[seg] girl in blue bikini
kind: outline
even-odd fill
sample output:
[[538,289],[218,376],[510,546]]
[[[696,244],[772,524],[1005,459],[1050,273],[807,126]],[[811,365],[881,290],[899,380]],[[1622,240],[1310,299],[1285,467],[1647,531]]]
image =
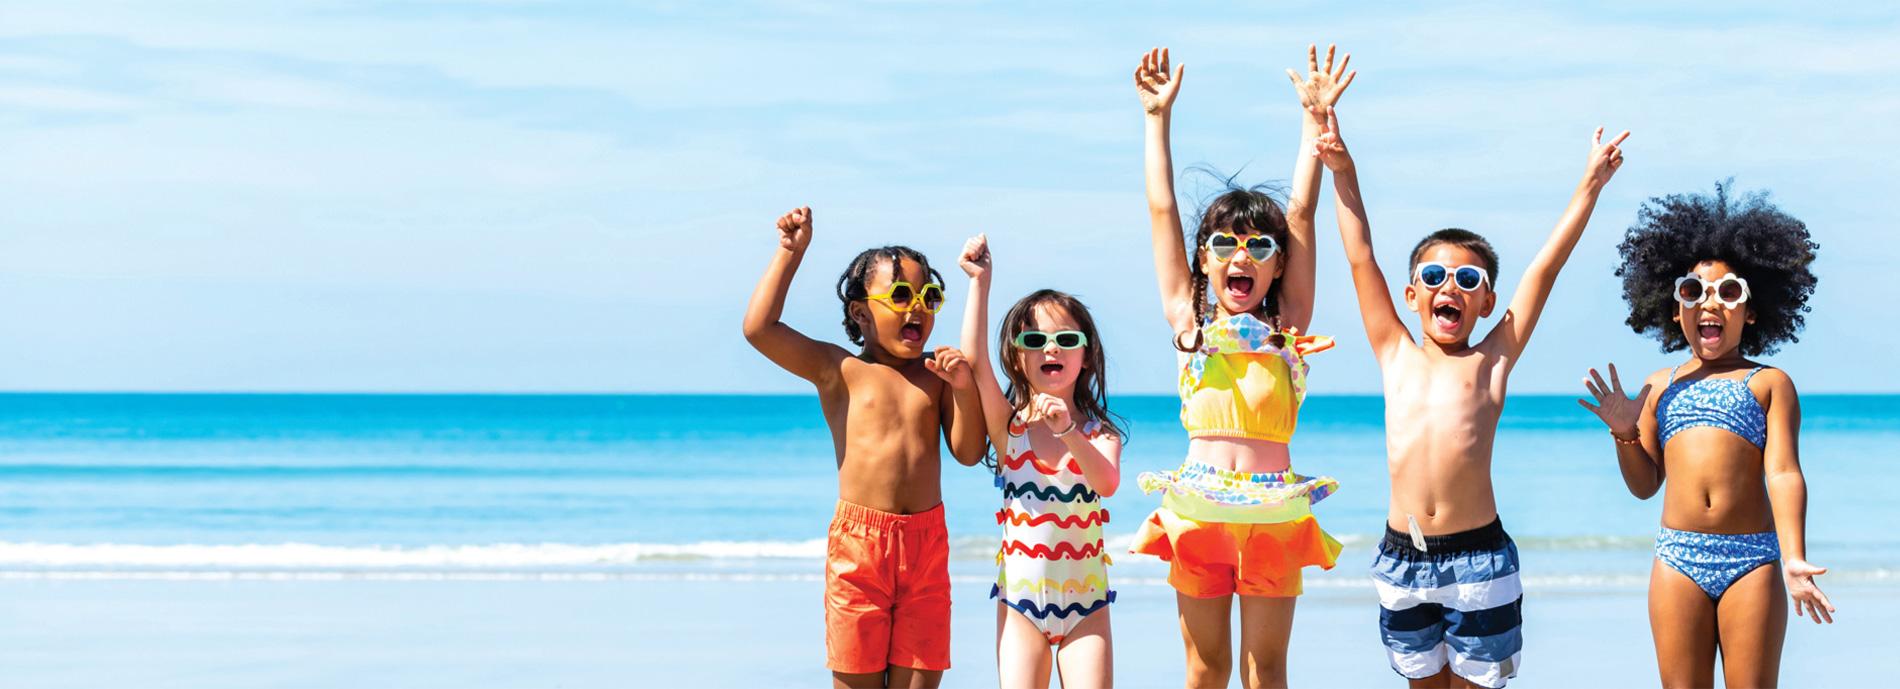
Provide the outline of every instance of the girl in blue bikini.
[[1787,373],[1749,360],[1796,341],[1816,279],[1809,268],[1816,248],[1804,224],[1769,204],[1764,193],[1731,198],[1727,184],[1717,184],[1715,193],[1669,196],[1646,203],[1619,248],[1625,261],[1618,270],[1631,311],[1627,323],[1637,332],[1660,340],[1664,352],[1691,350],[1690,360],[1652,374],[1633,400],[1626,396],[1612,364],[1608,382],[1593,368],[1584,382],[1598,404],[1580,401],[1608,425],[1624,480],[1633,495],[1646,500],[1666,485],[1662,522],[1650,582],[1648,607],[1662,685],[1712,687],[1718,650],[1728,687],[1775,687],[1791,598],[1797,614],[1829,622],[1834,609],[1813,579],[1827,571],[1805,561],[1806,486],[1798,458],[1799,399]]

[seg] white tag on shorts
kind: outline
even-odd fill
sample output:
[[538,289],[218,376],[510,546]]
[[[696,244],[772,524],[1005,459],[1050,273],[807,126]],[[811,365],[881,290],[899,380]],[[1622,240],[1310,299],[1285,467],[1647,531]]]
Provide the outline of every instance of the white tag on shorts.
[[1422,552],[1427,551],[1426,541],[1415,516],[1407,514],[1409,530],[1412,542],[1415,548]]

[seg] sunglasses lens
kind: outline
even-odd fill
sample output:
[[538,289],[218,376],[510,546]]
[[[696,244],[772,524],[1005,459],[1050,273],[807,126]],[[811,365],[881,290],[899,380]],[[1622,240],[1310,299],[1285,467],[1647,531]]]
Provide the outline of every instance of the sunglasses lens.
[[1704,294],[1704,289],[1703,285],[1700,281],[1691,279],[1679,282],[1677,286],[1677,293],[1679,300],[1692,304],[1700,302]]
[[1246,243],[1249,254],[1256,261],[1264,261],[1272,256],[1276,248],[1274,240],[1269,236],[1263,236],[1250,237]]
[[1239,247],[1239,239],[1231,235],[1217,234],[1209,238],[1208,245],[1219,260],[1225,261],[1231,259]]
[[1437,287],[1445,282],[1447,278],[1447,272],[1446,268],[1440,265],[1433,264],[1422,266],[1419,271],[1419,279],[1428,287]]
[[1461,267],[1455,273],[1455,277],[1458,287],[1464,290],[1469,291],[1477,289],[1479,285],[1483,283],[1484,277],[1483,273],[1478,269],[1470,267]]
[[933,312],[941,308],[944,300],[942,289],[934,285],[924,287],[922,294],[925,307]]
[[890,290],[889,299],[892,303],[901,305],[909,303],[913,295],[910,285],[899,283]]
[[1722,301],[1733,303],[1742,300],[1744,290],[1739,280],[1730,279],[1724,281],[1717,285],[1717,295]]
[[1042,332],[1024,332],[1019,338],[1019,342],[1022,347],[1030,349],[1040,349],[1046,346],[1048,341],[1048,336]]
[[1056,334],[1055,339],[1058,346],[1064,349],[1072,349],[1081,346],[1082,337],[1079,333],[1071,332],[1065,332]]

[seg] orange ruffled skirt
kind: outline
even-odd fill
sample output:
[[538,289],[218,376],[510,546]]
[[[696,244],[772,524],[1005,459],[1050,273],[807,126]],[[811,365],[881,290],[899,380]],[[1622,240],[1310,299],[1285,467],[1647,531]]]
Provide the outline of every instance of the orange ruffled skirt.
[[1276,474],[1240,474],[1189,461],[1180,472],[1141,475],[1139,482],[1145,491],[1164,490],[1163,505],[1144,521],[1136,535],[1130,552],[1157,556],[1172,563],[1168,582],[1185,596],[1204,598],[1234,594],[1271,597],[1290,597],[1302,594],[1302,569],[1308,565],[1332,569],[1343,546],[1322,529],[1309,510],[1313,499],[1326,497],[1337,484],[1330,479],[1302,477],[1289,471]]

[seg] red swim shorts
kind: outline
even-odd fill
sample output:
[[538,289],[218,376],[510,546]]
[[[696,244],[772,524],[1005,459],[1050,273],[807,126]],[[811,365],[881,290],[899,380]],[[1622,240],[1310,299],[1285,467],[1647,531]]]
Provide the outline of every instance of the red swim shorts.
[[882,672],[890,665],[937,672],[950,668],[951,589],[947,572],[948,540],[941,505],[917,514],[898,515],[839,501],[828,535],[825,593],[827,668],[835,672],[856,674]]

